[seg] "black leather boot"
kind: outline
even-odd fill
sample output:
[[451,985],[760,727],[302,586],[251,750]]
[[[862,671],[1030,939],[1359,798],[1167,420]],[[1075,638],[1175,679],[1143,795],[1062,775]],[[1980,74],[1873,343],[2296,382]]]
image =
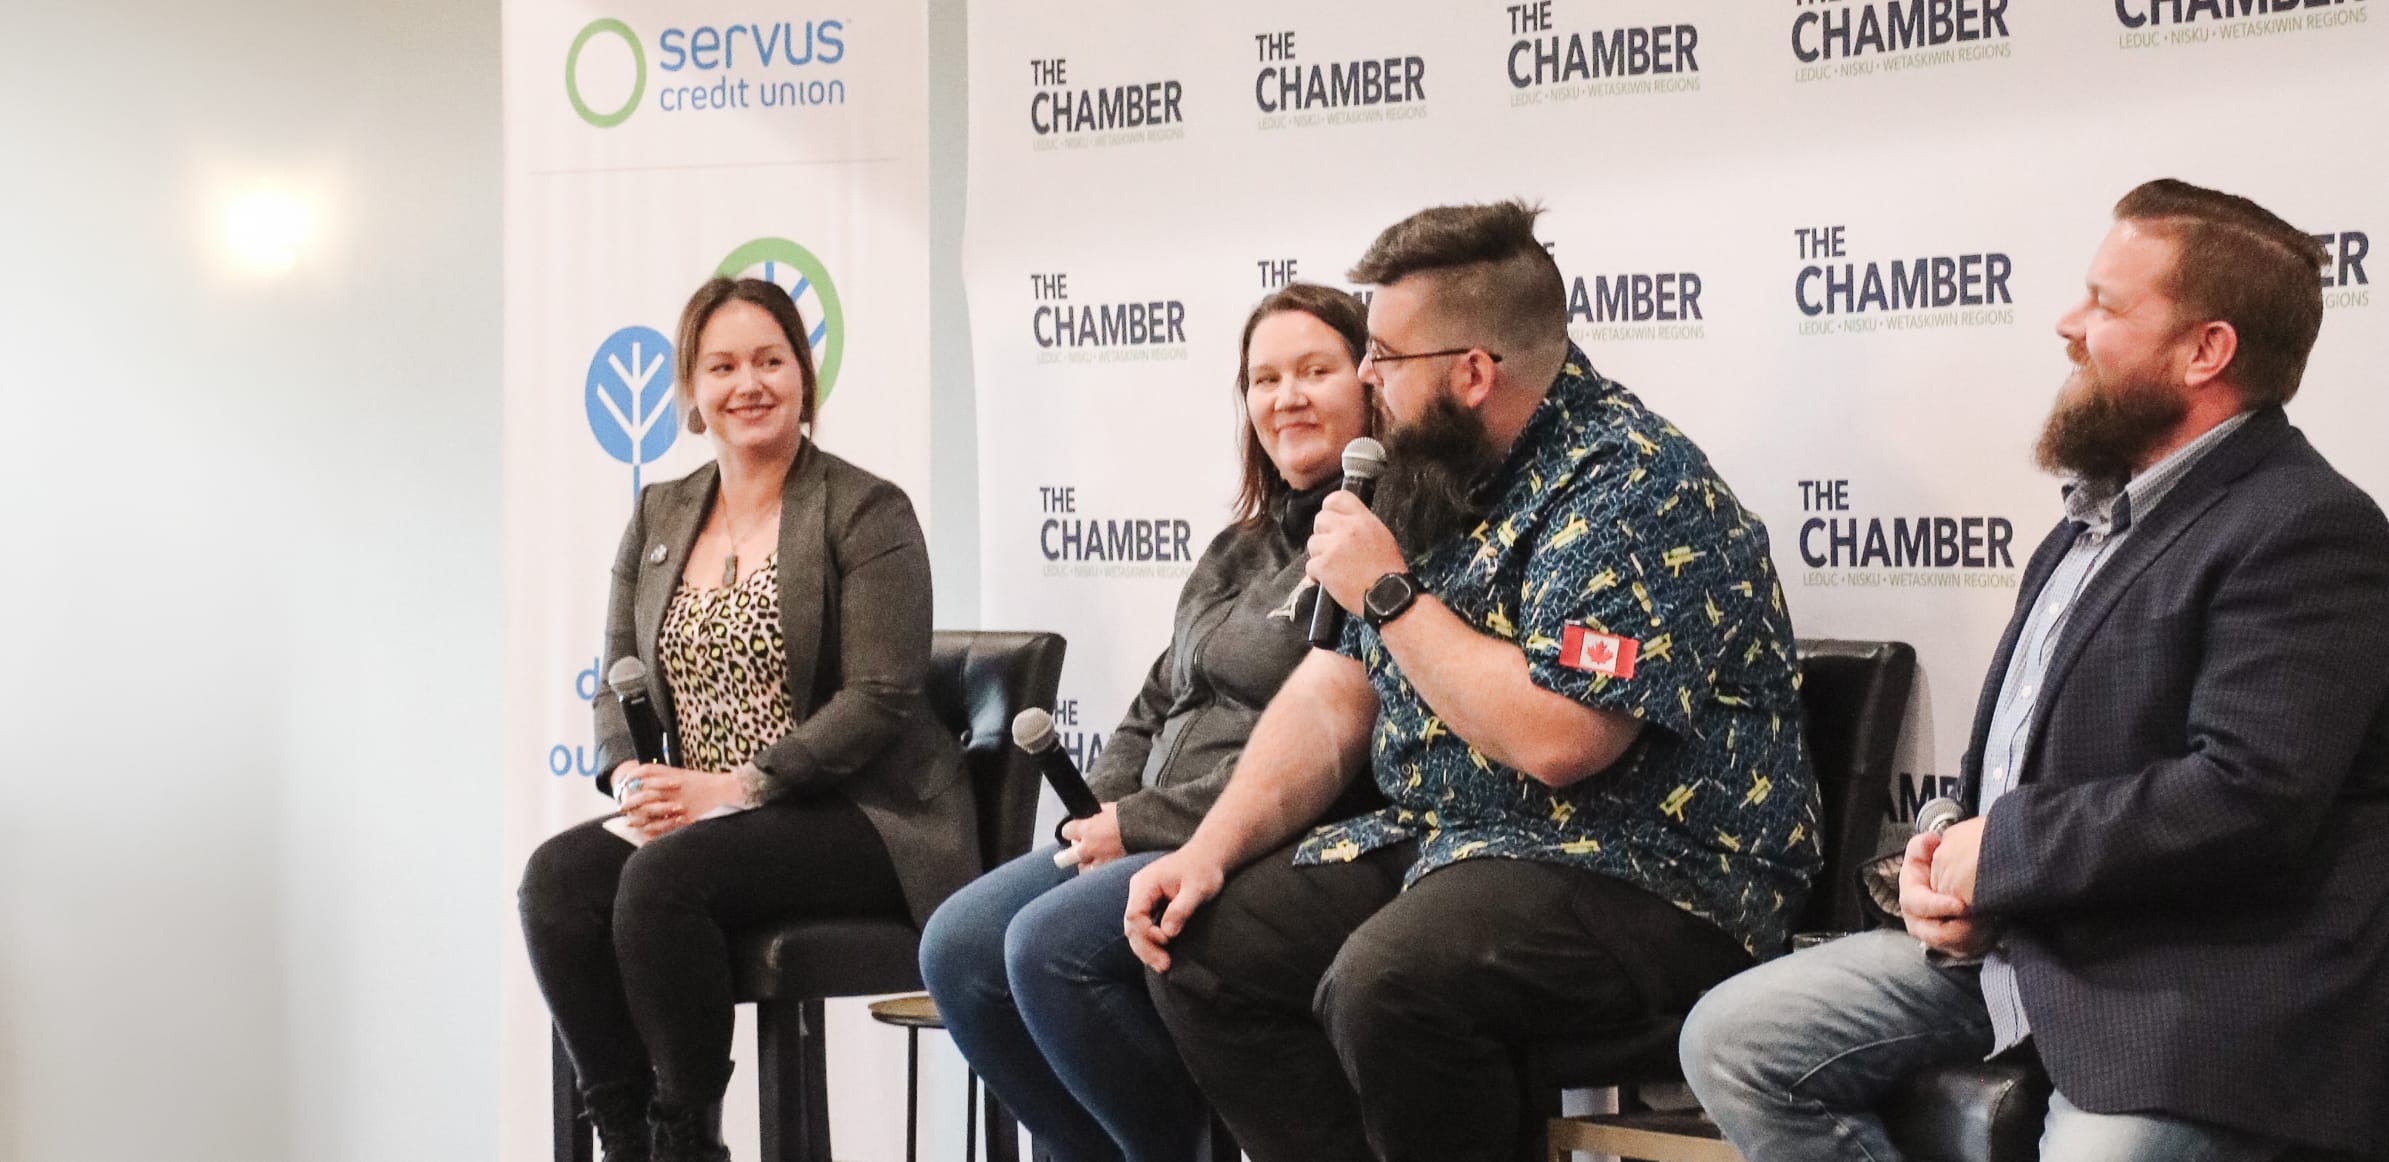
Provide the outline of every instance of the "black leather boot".
[[585,1094],[582,1101],[597,1132],[602,1162],[651,1162],[649,1121],[649,1095],[646,1088],[627,1084],[603,1085]]
[[651,1162],[731,1162],[731,1155],[721,1136],[721,1102],[693,1108],[672,1107],[659,1102],[650,1106],[648,1116],[652,1131]]

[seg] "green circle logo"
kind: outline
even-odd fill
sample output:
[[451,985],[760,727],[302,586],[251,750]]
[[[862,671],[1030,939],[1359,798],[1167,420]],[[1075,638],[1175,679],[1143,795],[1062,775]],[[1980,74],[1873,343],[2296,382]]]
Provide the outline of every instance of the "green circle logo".
[[812,333],[808,338],[816,369],[820,402],[827,403],[842,364],[844,322],[842,306],[828,270],[812,252],[791,240],[765,237],[739,246],[716,268],[719,275],[732,278],[753,277],[772,282],[788,291],[803,317],[812,321]]
[[[596,127],[609,128],[620,124],[634,112],[643,96],[646,80],[646,64],[642,45],[630,28],[621,19],[601,18],[591,22],[580,31],[571,44],[565,64],[565,82],[567,94],[575,111],[583,120]],[[630,49],[635,69],[635,80],[629,97],[619,109],[609,113],[600,113],[590,108],[580,94],[577,78],[577,67],[581,53],[590,40],[601,33],[610,33],[619,37]]]

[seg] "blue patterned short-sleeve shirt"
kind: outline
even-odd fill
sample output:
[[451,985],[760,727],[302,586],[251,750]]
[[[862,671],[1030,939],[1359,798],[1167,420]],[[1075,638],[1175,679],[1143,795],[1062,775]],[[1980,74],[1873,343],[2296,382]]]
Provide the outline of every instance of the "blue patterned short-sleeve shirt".
[[1694,443],[1571,349],[1561,373],[1487,489],[1496,497],[1478,529],[1414,557],[1411,567],[1426,589],[1475,629],[1519,644],[1535,684],[1593,707],[1634,715],[1646,724],[1637,741],[1613,767],[1558,790],[1494,761],[1446,728],[1411,686],[1373,629],[1349,619],[1342,649],[1362,660],[1381,705],[1372,743],[1373,771],[1390,807],[1314,830],[1296,850],[1298,865],[1342,861],[1407,838],[1420,841],[1410,881],[1462,858],[1528,858],[1577,865],[1637,885],[1715,923],[1760,957],[1779,950],[1820,862],[1818,799],[1802,737],[1795,644],[1761,520],[1745,511]]

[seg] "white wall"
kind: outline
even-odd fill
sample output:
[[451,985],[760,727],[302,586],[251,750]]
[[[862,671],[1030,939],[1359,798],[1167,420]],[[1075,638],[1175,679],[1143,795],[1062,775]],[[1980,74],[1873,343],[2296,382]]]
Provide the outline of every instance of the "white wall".
[[[495,1157],[497,969],[512,943],[512,869],[500,866],[499,206],[498,14],[496,0],[248,0],[204,6],[114,2],[10,7],[11,67],[0,71],[0,335],[10,350],[0,457],[1,603],[9,633],[0,674],[0,721],[13,745],[0,831],[0,1162],[236,1162]],[[932,0],[936,564],[941,626],[977,620],[976,446],[968,334],[959,277],[965,110],[963,0]],[[318,235],[286,275],[246,272],[222,253],[222,199],[263,179],[319,199]],[[933,1037],[933,1095],[957,1092],[960,1060]],[[941,1148],[960,1136],[959,1108],[927,1110]]]
[[[496,986],[512,886],[499,861],[499,223],[498,20],[495,0],[242,0],[225,3],[10,4],[0,91],[0,331],[12,353],[4,396],[7,653],[0,686],[10,747],[0,827],[0,1160],[476,1159],[494,1156]],[[320,241],[278,279],[235,272],[217,252],[219,195],[263,174],[322,198]]]
[[927,0],[930,85],[930,148],[932,469],[930,534],[938,626],[966,628],[979,626],[979,507],[976,398],[970,325],[961,262],[966,203],[969,120],[967,6],[965,0]]
[[[927,0],[930,85],[930,145],[932,474],[930,536],[937,626],[957,628],[981,627],[977,404],[970,324],[961,261],[967,199],[967,162],[969,130],[967,0]],[[964,1158],[967,1065],[950,1041],[937,1033],[922,1034],[922,1150],[931,1158]],[[834,1061],[840,1046],[829,1047]]]

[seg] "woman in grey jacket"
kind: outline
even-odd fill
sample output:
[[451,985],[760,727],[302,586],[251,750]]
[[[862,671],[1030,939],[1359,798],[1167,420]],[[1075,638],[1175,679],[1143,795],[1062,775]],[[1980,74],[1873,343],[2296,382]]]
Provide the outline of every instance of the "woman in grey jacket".
[[727,930],[789,916],[905,916],[917,923],[976,871],[974,806],[954,737],[935,722],[922,693],[930,658],[932,604],[926,544],[902,489],[813,446],[817,386],[804,324],[788,294],[768,281],[715,279],[699,289],[682,314],[675,388],[689,427],[714,442],[717,462],[641,493],[613,569],[604,657],[642,661],[656,714],[681,744],[676,766],[638,761],[622,706],[609,690],[595,699],[600,789],[616,796],[619,813],[560,832],[534,852],[519,898],[529,956],[611,1162],[728,1162],[719,1134],[719,1103],[729,1081],[733,1004]]
[[1141,967],[1126,946],[1119,920],[1134,871],[1186,840],[1223,787],[1262,708],[1306,652],[1303,623],[1293,616],[1311,518],[1336,483],[1344,443],[1371,430],[1371,407],[1356,368],[1367,343],[1365,307],[1345,292],[1299,283],[1274,293],[1256,307],[1245,326],[1236,392],[1243,416],[1243,485],[1234,522],[1210,543],[1181,590],[1171,640],[1088,775],[1103,811],[1064,828],[1079,854],[1076,867],[1057,867],[1054,847],[1031,852],[974,882],[940,906],[923,933],[922,970],[950,1034],[979,1073],[1056,1161],[1191,1159],[1205,1116],[1201,1098],[1147,997]]

